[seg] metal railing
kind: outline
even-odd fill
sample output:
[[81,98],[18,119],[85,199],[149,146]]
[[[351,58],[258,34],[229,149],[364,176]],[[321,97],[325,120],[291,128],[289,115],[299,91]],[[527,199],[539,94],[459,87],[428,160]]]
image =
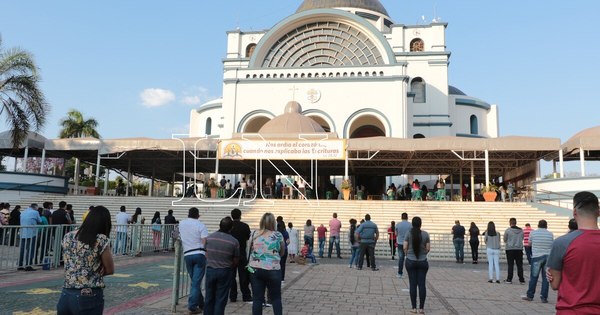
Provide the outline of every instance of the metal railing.
[[[60,267],[62,258],[62,248],[61,243],[65,234],[78,228],[78,225],[38,225],[34,226],[0,226],[0,271],[29,267],[47,269]],[[160,231],[157,226],[149,224],[132,224],[128,225],[113,225],[110,237],[112,250],[114,255],[140,256],[144,253],[170,250],[174,248],[174,244],[171,234],[175,225],[160,224]]]

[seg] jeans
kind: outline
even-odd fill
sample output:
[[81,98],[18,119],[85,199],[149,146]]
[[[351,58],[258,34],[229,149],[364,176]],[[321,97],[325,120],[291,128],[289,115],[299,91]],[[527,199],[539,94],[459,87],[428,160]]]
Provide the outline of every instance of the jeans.
[[240,290],[242,294],[242,298],[244,301],[248,301],[252,299],[252,295],[249,286],[250,284],[249,279],[249,275],[246,269],[247,261],[247,256],[244,248],[240,252],[240,257],[239,262],[237,267],[232,270],[232,278],[230,290],[229,297],[231,301],[237,301],[237,283],[235,279],[237,271],[237,275],[238,274]]
[[127,232],[117,232],[117,240],[116,238],[114,253],[117,254],[124,254],[126,251]]
[[405,261],[405,254],[403,248],[399,248],[398,253],[399,258],[398,265],[398,275],[403,275],[403,268]]
[[206,271],[205,292],[206,293],[205,302],[204,314],[211,315],[224,315],[232,279],[233,272],[233,268],[212,268],[208,267]]
[[508,269],[507,281],[512,281],[513,276],[514,264],[516,263],[517,267],[517,271],[518,277],[520,282],[525,282],[523,274],[523,250],[506,250]]
[[469,242],[471,249],[472,258],[473,262],[477,262],[478,260],[478,248],[480,243],[481,242],[477,239],[473,240],[470,240]]
[[323,258],[324,250],[325,239],[324,237],[322,238],[319,237],[318,242],[319,240],[319,258]]
[[456,238],[453,241],[454,246],[455,250],[455,255],[457,263],[458,262],[463,262],[464,260],[464,239]]
[[525,251],[527,260],[528,260],[529,265],[533,264],[532,263],[532,247],[530,246],[524,246]]
[[364,259],[365,252],[366,254],[367,252],[370,260],[370,266],[373,270],[374,269],[376,268],[375,262],[375,258],[374,253],[375,243],[360,243],[360,251],[358,264],[358,268],[362,268]]
[[497,249],[487,248],[486,251],[488,259],[488,276],[489,280],[493,280],[493,273],[495,269],[496,276],[496,280],[500,280],[499,259],[500,253],[500,249]]
[[330,235],[329,242],[328,257],[331,258],[333,247],[334,242],[335,244],[337,256],[339,258],[341,257],[340,252],[340,247],[339,242],[340,244],[340,240],[339,236],[334,236]]
[[304,235],[304,239],[305,243],[308,242],[310,251],[312,252],[314,248],[314,238],[307,235]]
[[540,273],[542,274],[541,276],[542,280],[541,295],[542,300],[547,300],[549,288],[549,284],[545,274],[546,264],[548,255],[544,255],[542,256],[533,258],[531,268],[530,278],[529,283],[529,287],[527,293],[527,297],[534,298],[536,287]]
[[281,286],[281,274],[280,270],[268,270],[256,268],[250,277],[252,286],[253,298],[252,315],[262,315],[265,293],[265,289],[268,289],[269,295],[272,305],[274,315],[282,315]]
[[[18,264],[19,267],[31,266],[32,265],[36,247],[36,237],[29,238],[22,238],[20,241],[20,250]],[[24,252],[27,251],[27,253]]]
[[351,246],[351,256],[349,261],[349,265],[352,266],[355,262],[357,259],[359,252],[359,248],[354,246]]
[[201,284],[205,273],[206,259],[205,255],[199,254],[192,255],[184,256],[186,268],[191,280],[190,287],[190,293],[188,299],[188,310],[192,311],[197,309],[198,307],[202,309],[204,308],[204,298],[201,291]]
[[424,307],[426,296],[426,277],[429,267],[428,261],[414,261],[406,258],[406,267],[409,279],[409,287],[411,303],[412,308],[416,309],[417,286],[419,291],[419,309],[423,309]]
[[104,303],[103,289],[99,288],[89,289],[69,289],[63,288],[57,306],[57,315],[74,315],[76,314],[103,315]]

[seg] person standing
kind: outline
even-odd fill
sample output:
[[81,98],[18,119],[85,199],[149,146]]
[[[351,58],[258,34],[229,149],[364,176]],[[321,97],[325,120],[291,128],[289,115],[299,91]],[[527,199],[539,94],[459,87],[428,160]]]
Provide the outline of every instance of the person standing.
[[597,264],[600,259],[600,231],[598,227],[598,219],[600,211],[598,197],[590,192],[584,191],[576,194],[573,198],[573,215],[577,222],[578,229],[556,239],[553,244],[547,262],[548,271],[547,276],[553,290],[558,290],[556,308],[557,314],[600,314],[600,291],[597,286],[600,281],[600,269]]
[[285,283],[286,268],[286,264],[287,260],[286,259],[288,255],[288,247],[290,242],[289,235],[287,232],[282,216],[278,216],[276,222],[277,222],[276,227],[278,232],[282,234],[284,242],[284,253],[283,258],[280,262],[281,278],[282,284]]
[[488,261],[488,282],[492,284],[493,280],[494,271],[495,269],[496,283],[500,283],[499,257],[500,255],[500,236],[497,232],[493,221],[488,222],[487,229],[484,233],[484,240],[486,244],[486,250]]
[[204,308],[204,299],[201,290],[201,286],[202,280],[205,274],[206,260],[206,254],[205,245],[208,235],[208,231],[203,223],[199,219],[199,208],[191,207],[188,212],[188,218],[179,223],[180,236],[183,248],[184,257],[186,268],[191,280],[190,289],[190,293],[188,299],[188,310],[190,314],[201,314]]
[[528,260],[528,264],[531,265],[532,263],[532,248],[530,243],[529,242],[529,237],[531,232],[533,231],[531,227],[530,223],[526,223],[524,228],[523,229],[523,239],[524,237],[523,244],[527,260]]
[[13,226],[13,228],[10,235],[10,239],[9,246],[15,246],[17,243],[17,230],[19,229],[15,228],[20,225],[21,207],[20,205],[16,205],[10,213],[10,215],[8,223],[9,225]]
[[310,219],[308,219],[305,226],[304,227],[304,234],[303,238],[305,243],[308,242],[310,248],[310,252],[312,253],[314,249],[314,236],[315,228]]
[[[412,229],[407,233],[403,242],[403,247],[406,257],[406,267],[409,278],[409,290],[412,309],[411,313],[424,313],[424,306],[426,298],[426,277],[429,267],[427,256],[430,250],[430,238],[427,232],[421,230],[422,222],[421,217],[413,217],[412,222]],[[417,296],[417,287],[419,295],[419,309],[417,310],[416,300]]]
[[408,220],[408,215],[405,211],[401,216],[401,222],[396,225],[396,229],[398,249],[399,258],[398,267],[397,277],[402,279],[403,273],[403,269],[405,262],[405,254],[403,248],[399,248],[403,245],[407,232],[408,233],[412,227],[411,223]]
[[365,253],[369,253],[370,262],[370,266],[373,272],[379,270],[376,266],[374,252],[375,247],[377,241],[379,237],[379,233],[377,225],[371,221],[371,218],[369,214],[365,214],[365,222],[363,223],[357,228],[356,233],[357,239],[360,243],[360,251],[358,265],[358,270],[362,270],[363,262]]
[[523,273],[523,241],[524,239],[523,230],[517,226],[517,222],[516,218],[510,218],[509,222],[510,226],[504,233],[503,238],[505,245],[508,267],[508,274],[505,283],[510,284],[512,283],[514,264],[517,266],[517,272],[520,283],[524,285],[525,281]]
[[131,222],[134,226],[131,234],[132,236],[132,251],[136,257],[141,257],[142,253],[142,233],[143,229],[142,225],[145,224],[145,219],[142,215],[142,209],[139,207],[137,207],[133,216],[132,217]]
[[349,238],[349,244],[351,248],[351,257],[349,261],[349,268],[352,268],[357,259],[359,251],[359,247],[360,245],[355,234],[356,230],[357,220],[353,218],[348,222],[350,223]]
[[546,267],[547,259],[553,244],[554,237],[552,233],[547,230],[547,220],[540,220],[538,224],[538,229],[531,232],[529,239],[529,243],[532,247],[532,260],[529,285],[526,295],[522,299],[528,301],[533,300],[539,275],[542,274],[542,285],[540,295],[542,303],[548,303],[548,296],[549,284],[544,274]]
[[110,246],[109,236],[112,228],[110,212],[104,206],[96,206],[89,214],[78,230],[68,233],[62,241],[63,257],[65,264],[65,279],[61,295],[56,307],[58,315],[79,314],[102,315],[104,307],[104,299],[103,290],[105,286],[103,277],[114,273],[114,264]]
[[392,260],[394,260],[395,259],[397,243],[396,230],[395,225],[395,221],[391,221],[391,224],[387,231],[388,235],[388,242],[390,247]]
[[479,239],[480,231],[475,222],[471,222],[469,232],[470,237],[469,242],[471,250],[472,258],[472,263],[474,264],[478,264],[478,250],[480,243]]
[[160,250],[161,236],[162,225],[159,211],[156,211],[151,221],[151,226],[153,239],[153,243],[154,247],[155,247],[154,252],[159,252]]
[[233,269],[233,273],[229,296],[231,302],[237,302],[237,283],[235,280],[236,272],[238,276],[240,290],[242,294],[242,299],[244,302],[248,302],[252,301],[252,295],[249,287],[250,285],[249,275],[246,269],[247,263],[248,265],[246,248],[247,242],[250,237],[251,233],[249,225],[241,221],[242,211],[236,208],[231,211],[231,217],[233,220],[233,227],[230,234],[238,241],[240,254],[239,257],[239,263],[236,268]]
[[167,252],[174,249],[174,245],[175,239],[173,239],[171,234],[174,229],[174,225],[178,224],[178,222],[174,216],[173,215],[173,210],[169,209],[167,214],[164,218],[163,234],[164,244],[164,248],[163,252]]
[[282,234],[275,230],[276,221],[273,213],[265,213],[260,220],[259,230],[254,232],[251,237],[249,270],[250,274],[253,296],[252,315],[262,315],[264,301],[265,289],[268,289],[273,309],[274,315],[282,315],[281,280],[280,261],[283,256],[285,260],[285,244]]
[[126,208],[123,204],[120,208],[120,212],[116,215],[117,233],[117,237],[115,245],[114,254],[121,254],[126,255],[127,251],[127,236],[128,224],[131,223],[131,218],[126,212]]
[[328,258],[331,258],[334,243],[336,248],[337,258],[341,259],[342,258],[340,252],[340,231],[342,226],[341,221],[337,219],[337,213],[333,213],[333,217],[329,222],[329,228],[330,232],[329,241]]
[[296,256],[298,254],[299,248],[299,234],[297,229],[293,228],[293,226],[292,222],[288,222],[288,227],[287,231],[290,239],[290,242],[288,248],[288,254],[290,262],[294,264]]
[[453,243],[455,249],[455,253],[456,263],[461,263],[461,265],[464,261],[464,244],[465,228],[461,225],[460,224],[459,220],[456,220],[454,226],[452,227]]
[[224,217],[220,222],[218,231],[211,234],[207,237],[205,247],[207,254],[206,259],[207,263],[205,288],[206,292],[204,314],[211,315],[224,315],[233,276],[233,271],[239,262],[240,251],[239,250],[239,242],[230,233],[233,227],[233,220],[229,217]]
[[319,245],[319,258],[323,258],[324,252],[324,246],[326,237],[326,233],[328,232],[327,228],[322,224],[317,228],[318,239]]
[[[31,266],[33,262],[34,256],[36,249],[36,237],[38,228],[34,227],[21,227],[20,232],[20,247],[18,263],[18,270],[35,271],[35,269]],[[20,217],[20,226],[34,226],[42,223],[39,213],[37,210],[38,205],[34,203],[30,205],[30,207],[23,212]]]

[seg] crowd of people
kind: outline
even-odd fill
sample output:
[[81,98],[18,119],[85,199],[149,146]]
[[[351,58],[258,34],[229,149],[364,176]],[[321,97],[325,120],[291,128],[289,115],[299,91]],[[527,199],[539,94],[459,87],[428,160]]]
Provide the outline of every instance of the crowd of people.
[[[306,260],[318,265],[314,252],[315,230],[318,238],[318,258],[324,258],[327,233],[329,234],[328,259],[332,257],[334,247],[337,259],[343,259],[340,247],[342,223],[334,212],[326,228],[323,223],[316,228],[309,218],[303,228],[303,234],[290,222],[286,225],[283,218],[266,212],[262,217],[258,229],[252,231],[248,225],[241,221],[242,212],[238,209],[231,210],[231,215],[220,220],[218,232],[210,233],[201,221],[199,208],[189,208],[187,219],[177,222],[171,212],[162,220],[159,212],[155,212],[151,220],[153,246],[161,247],[161,224],[177,224],[187,271],[191,280],[188,310],[190,314],[224,314],[228,302],[238,302],[238,288],[243,302],[252,302],[252,314],[262,314],[264,307],[272,307],[274,314],[283,314],[282,287],[285,283],[286,263],[302,263]],[[547,304],[549,288],[558,290],[557,312],[576,310],[581,313],[600,313],[600,290],[594,290],[600,274],[595,264],[600,247],[600,232],[597,221],[600,214],[597,196],[588,192],[580,192],[574,196],[573,219],[568,222],[569,233],[556,239],[548,229],[547,220],[539,220],[536,230],[527,223],[524,228],[518,227],[516,218],[511,218],[503,234],[498,230],[495,222],[489,221],[483,233],[473,221],[467,231],[457,219],[451,230],[457,263],[464,264],[465,238],[468,232],[472,263],[477,264],[479,260],[479,239],[483,237],[488,263],[488,283],[512,284],[515,265],[519,283],[524,286],[523,301],[534,301],[538,281],[541,277],[540,301]],[[52,242],[43,239],[64,236],[60,247],[51,250],[60,251],[65,270],[65,279],[62,293],[57,305],[58,314],[101,314],[103,310],[103,277],[114,272],[113,254],[122,254],[135,234],[127,234],[128,224],[141,225],[145,220],[139,207],[131,217],[122,206],[116,217],[117,227],[113,250],[110,243],[112,219],[108,210],[101,206],[90,207],[83,217],[81,225],[75,230],[71,226],[75,221],[72,207],[61,201],[55,211],[51,203],[32,204],[22,212],[17,206],[11,211],[9,204],[1,203],[0,220],[1,225],[18,225],[23,226],[17,235],[2,233],[1,243],[20,246],[18,270],[30,270],[49,249]],[[391,259],[398,259],[397,278],[403,278],[405,269],[408,275],[411,313],[424,313],[427,292],[426,281],[429,265],[427,257],[431,249],[431,241],[420,217],[415,216],[409,221],[408,213],[402,213],[400,222],[392,221],[387,230]],[[380,236],[378,227],[367,213],[359,223],[355,218],[349,220],[348,243],[350,247],[349,268],[363,269],[364,262],[373,271],[378,271],[375,256],[375,248]],[[44,224],[59,225],[60,232],[46,233],[39,240],[38,228],[31,226]],[[506,277],[502,276],[499,262],[503,242],[507,263]],[[524,255],[530,266],[530,276],[527,283],[523,269]],[[205,278],[205,297],[200,288]]]

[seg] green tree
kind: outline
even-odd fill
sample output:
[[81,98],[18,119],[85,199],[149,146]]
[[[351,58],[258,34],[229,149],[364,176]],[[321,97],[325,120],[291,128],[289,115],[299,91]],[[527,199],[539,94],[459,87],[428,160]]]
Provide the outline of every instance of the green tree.
[[16,48],[4,50],[2,46],[2,40],[0,36],[0,116],[4,115],[6,122],[10,129],[13,146],[16,148],[26,139],[28,133],[32,128],[36,131],[40,130],[44,123],[50,109],[49,105],[46,103],[44,94],[39,87],[40,79],[37,67],[32,56],[29,52]]
[[74,109],[68,110],[67,116],[60,121],[62,128],[59,135],[60,138],[76,138],[87,137],[100,138],[100,136],[96,129],[98,126],[98,122],[94,118],[84,119],[83,114],[79,111]]

